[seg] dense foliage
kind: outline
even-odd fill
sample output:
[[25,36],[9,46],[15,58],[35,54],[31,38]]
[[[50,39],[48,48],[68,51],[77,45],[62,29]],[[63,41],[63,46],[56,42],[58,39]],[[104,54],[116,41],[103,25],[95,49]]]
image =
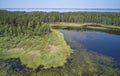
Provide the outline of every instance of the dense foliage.
[[101,12],[67,12],[69,13],[65,12],[67,13],[50,13],[51,21],[56,22],[69,22],[84,23],[96,23],[108,25],[118,25],[116,26],[120,25],[120,13],[109,13],[105,12],[107,13]]
[[14,12],[0,11],[0,36],[13,36],[22,35],[20,34],[25,35],[41,35],[47,33],[51,32],[50,31],[50,29],[47,23],[46,25],[45,23],[52,22],[69,22],[86,23],[97,23],[111,25],[120,25],[120,13],[106,13],[100,12],[102,13],[94,12],[66,12],[62,13],[56,12],[28,12],[30,13],[26,12]]
[[35,35],[40,36],[50,32],[50,28],[48,24],[49,23],[44,23],[40,18],[41,15],[39,14],[40,16],[37,15],[37,12],[36,14],[30,13],[20,12],[22,13],[18,12],[10,12],[0,11],[0,36],[11,36],[26,35]]

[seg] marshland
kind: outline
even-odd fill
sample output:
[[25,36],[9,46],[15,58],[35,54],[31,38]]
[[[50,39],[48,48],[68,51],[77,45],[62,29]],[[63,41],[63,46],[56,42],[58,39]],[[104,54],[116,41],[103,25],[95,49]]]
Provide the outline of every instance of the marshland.
[[119,44],[120,46],[120,13],[116,12],[17,12],[19,11],[13,12],[2,10],[0,12],[0,75],[3,76],[119,76],[120,74],[120,49]]

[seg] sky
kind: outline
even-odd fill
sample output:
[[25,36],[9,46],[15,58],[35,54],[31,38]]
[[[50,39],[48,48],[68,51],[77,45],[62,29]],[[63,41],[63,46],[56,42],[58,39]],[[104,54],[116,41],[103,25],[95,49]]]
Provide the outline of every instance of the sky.
[[120,8],[120,0],[0,0],[0,8]]

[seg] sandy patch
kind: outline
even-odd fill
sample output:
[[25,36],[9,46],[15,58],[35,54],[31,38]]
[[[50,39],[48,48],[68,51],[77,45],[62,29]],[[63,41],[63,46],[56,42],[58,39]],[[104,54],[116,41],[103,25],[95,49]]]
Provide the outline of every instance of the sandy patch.
[[35,51],[31,51],[27,53],[27,55],[32,56],[41,56],[41,54],[40,50],[33,50]]
[[52,45],[48,46],[50,47],[50,54],[54,54],[58,52],[59,49],[60,51],[60,47],[58,46]]
[[20,53],[24,51],[24,49],[22,48],[11,48],[13,49],[4,50],[3,53],[7,53],[11,54],[16,53]]

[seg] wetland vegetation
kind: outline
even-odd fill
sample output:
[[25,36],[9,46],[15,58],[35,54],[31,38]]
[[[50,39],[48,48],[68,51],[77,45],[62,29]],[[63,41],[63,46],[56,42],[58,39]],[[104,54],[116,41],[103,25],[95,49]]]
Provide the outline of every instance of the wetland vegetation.
[[[55,12],[18,12],[0,11],[0,75],[5,76],[58,76],[119,76],[120,74],[120,68],[117,67],[117,65],[112,58],[92,51],[88,51],[88,49],[84,48],[79,44],[70,45],[69,42],[65,41],[64,35],[60,31],[60,29],[75,30],[89,30],[100,31],[112,34],[116,34],[119,35],[120,33],[120,13],[110,13],[88,12],[67,12],[63,13]],[[73,48],[73,46],[77,47],[79,48]]]

